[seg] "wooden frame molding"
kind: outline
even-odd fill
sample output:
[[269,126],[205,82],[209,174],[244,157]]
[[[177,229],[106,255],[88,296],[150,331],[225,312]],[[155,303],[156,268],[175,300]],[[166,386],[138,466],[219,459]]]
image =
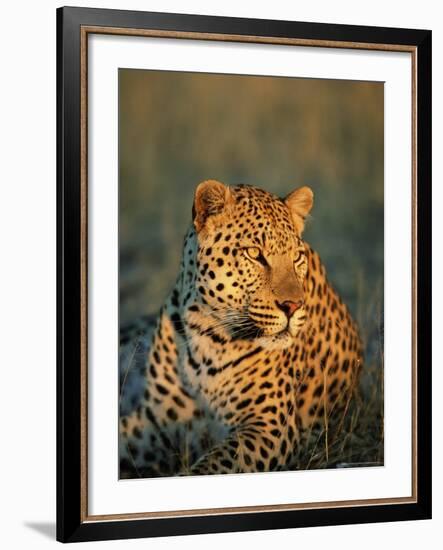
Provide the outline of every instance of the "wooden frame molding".
[[[58,539],[66,541],[223,531],[361,522],[430,517],[430,434],[424,428],[430,425],[430,373],[423,370],[430,358],[430,156],[430,31],[421,31],[282,22],[250,20],[77,8],[59,8],[58,14],[58,370]],[[149,37],[174,39],[274,44],[294,46],[406,52],[411,54],[412,94],[412,290],[412,493],[411,497],[296,504],[114,514],[110,515],[90,515],[88,509],[88,192],[88,37],[95,34]],[[73,441],[64,436],[69,428],[74,430]],[[77,473],[68,482],[67,469]],[[75,395],[68,397],[67,390],[69,383]],[[79,325],[72,330],[76,318]],[[76,267],[78,272],[67,273]]]

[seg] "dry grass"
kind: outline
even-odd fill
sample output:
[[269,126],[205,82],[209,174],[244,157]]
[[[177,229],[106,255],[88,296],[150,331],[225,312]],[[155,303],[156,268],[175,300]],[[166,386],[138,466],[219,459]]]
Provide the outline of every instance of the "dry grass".
[[329,436],[326,430],[311,437],[309,443],[302,451],[297,461],[297,469],[320,469],[329,468],[382,466],[384,462],[384,427],[383,404],[383,370],[377,363],[363,369],[361,382],[354,392],[354,397],[345,411],[333,436]]

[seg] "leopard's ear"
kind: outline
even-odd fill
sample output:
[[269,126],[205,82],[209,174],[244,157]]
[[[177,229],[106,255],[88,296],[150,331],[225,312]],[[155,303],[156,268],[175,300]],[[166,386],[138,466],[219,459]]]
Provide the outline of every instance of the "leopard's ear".
[[309,187],[305,186],[296,189],[285,197],[284,201],[290,210],[293,222],[298,233],[301,235],[303,231],[306,218],[313,206],[313,192]]
[[210,218],[221,214],[227,211],[232,202],[232,196],[229,187],[215,180],[205,180],[196,187],[192,213],[194,225],[198,233],[205,226]]

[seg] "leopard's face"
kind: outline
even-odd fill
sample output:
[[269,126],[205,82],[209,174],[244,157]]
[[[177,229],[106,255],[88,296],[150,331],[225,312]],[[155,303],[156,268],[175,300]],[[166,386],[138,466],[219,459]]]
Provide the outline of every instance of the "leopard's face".
[[[274,347],[285,347],[290,345],[306,320],[304,296],[304,281],[307,270],[305,248],[301,236],[305,211],[300,208],[300,196],[298,203],[300,213],[295,213],[288,199],[284,201],[267,192],[251,187],[240,187],[228,188],[217,182],[205,182],[201,185],[206,186],[203,205],[198,203],[198,189],[194,209],[195,238],[196,242],[195,259],[194,295],[210,314],[207,327],[223,327],[233,339],[260,340],[261,344]],[[312,193],[308,190],[309,197],[312,205]]]

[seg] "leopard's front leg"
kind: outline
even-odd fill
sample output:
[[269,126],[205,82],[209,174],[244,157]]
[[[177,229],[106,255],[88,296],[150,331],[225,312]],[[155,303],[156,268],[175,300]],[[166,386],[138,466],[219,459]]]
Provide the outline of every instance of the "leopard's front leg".
[[232,430],[231,434],[223,441],[214,447],[205,455],[200,458],[190,469],[189,475],[260,472],[277,470],[286,466],[287,462],[295,452],[297,447],[297,431],[293,417],[284,422],[277,425],[268,423],[262,420],[253,421],[247,425]]

